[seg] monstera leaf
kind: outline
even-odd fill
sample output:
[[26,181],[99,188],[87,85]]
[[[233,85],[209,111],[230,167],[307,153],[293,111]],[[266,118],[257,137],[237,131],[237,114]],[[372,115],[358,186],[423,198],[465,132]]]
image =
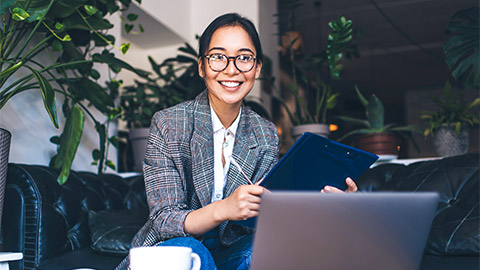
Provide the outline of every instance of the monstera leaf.
[[445,55],[445,59],[448,66],[452,71],[452,75],[456,80],[464,83],[464,85],[478,89],[480,88],[480,68],[479,70],[480,48],[479,36],[480,30],[479,16],[480,8],[478,7],[473,7],[468,9],[462,10],[456,13],[452,18],[446,29],[446,32],[452,34],[449,40],[444,44],[443,49]]

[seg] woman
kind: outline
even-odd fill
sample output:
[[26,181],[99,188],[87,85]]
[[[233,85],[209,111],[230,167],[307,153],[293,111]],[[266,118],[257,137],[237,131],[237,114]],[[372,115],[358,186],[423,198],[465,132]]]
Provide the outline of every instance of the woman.
[[[254,25],[247,19],[235,14],[226,14],[217,18],[206,28],[199,41],[199,74],[204,80],[207,89],[192,100],[156,113],[152,120],[144,165],[145,186],[150,212],[149,219],[132,241],[132,247],[160,245],[175,246],[190,246],[201,258],[203,269],[249,269],[253,229],[232,222],[257,216],[262,194],[267,191],[259,183],[277,161],[278,147],[278,134],[274,125],[242,105],[243,100],[251,90],[262,69],[262,51],[259,38]],[[236,166],[231,165],[231,159],[237,162],[249,179],[245,178]],[[352,180],[347,180],[349,191],[355,191],[356,187]],[[330,187],[331,191],[340,191]]]

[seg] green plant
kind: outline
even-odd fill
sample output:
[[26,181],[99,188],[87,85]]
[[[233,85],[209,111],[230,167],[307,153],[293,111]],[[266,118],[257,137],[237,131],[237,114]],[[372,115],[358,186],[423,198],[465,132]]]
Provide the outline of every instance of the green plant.
[[424,132],[424,136],[433,135],[438,129],[444,125],[448,125],[452,124],[455,125],[456,134],[459,136],[462,126],[468,125],[472,126],[479,123],[479,118],[478,113],[469,112],[474,108],[480,106],[480,98],[477,98],[469,103],[462,102],[462,91],[453,91],[450,83],[448,80],[444,86],[443,97],[430,96],[431,100],[440,108],[435,111],[427,111],[423,112],[420,118],[427,122],[428,126]]
[[155,112],[177,104],[186,100],[192,99],[205,88],[203,81],[198,74],[198,66],[197,62],[198,56],[195,50],[186,42],[185,45],[177,49],[182,53],[173,58],[168,58],[158,65],[150,56],[149,59],[152,69],[156,75],[155,79],[148,76],[139,76],[142,80],[135,80],[135,85],[125,87],[124,91],[121,95],[121,105],[123,109],[122,119],[126,121],[129,128],[133,128],[148,127]]
[[362,127],[348,133],[338,140],[342,141],[349,137],[356,135],[389,132],[397,134],[407,139],[412,139],[415,147],[418,151],[418,147],[412,137],[412,133],[422,134],[421,130],[417,127],[412,125],[403,126],[399,126],[396,124],[384,124],[384,107],[382,102],[376,95],[372,95],[368,101],[362,94],[359,89],[355,86],[356,93],[360,101],[365,108],[366,119],[361,119],[344,116],[339,116],[338,119],[358,125]]
[[468,9],[457,11],[447,26],[446,31],[447,34],[451,34],[451,36],[444,45],[443,49],[445,56],[445,60],[448,66],[452,71],[452,75],[457,81],[462,82],[465,86],[480,89],[480,69],[479,65],[480,53],[480,43],[479,39],[480,31],[480,23],[479,19],[480,7],[473,7]]
[[[94,63],[106,64],[114,75],[122,69],[126,69],[141,75],[146,75],[146,72],[136,69],[115,57],[111,50],[115,48],[115,38],[105,32],[113,26],[105,17],[126,10],[130,4],[129,0],[2,0],[0,6],[0,15],[2,19],[0,23],[0,110],[14,95],[34,89],[39,89],[47,112],[54,126],[60,128],[57,118],[56,93],[61,95],[65,98],[61,109],[67,118],[60,137],[53,136],[50,141],[58,145],[57,154],[52,159],[50,165],[60,171],[58,181],[63,184],[68,178],[69,172],[83,132],[85,113],[94,123],[99,136],[99,149],[93,150],[94,164],[98,165],[99,175],[103,172],[105,166],[113,167],[113,163],[106,159],[109,143],[115,145],[116,139],[113,135],[110,139],[107,132],[109,122],[119,115],[120,110],[115,103],[115,99],[118,95],[119,82],[110,77],[106,79],[107,88],[99,84],[100,74],[94,67]],[[92,114],[93,107],[107,117],[107,122],[99,122]],[[37,55],[46,55],[50,60],[39,62]],[[128,50],[129,44],[122,44],[119,49],[124,53]],[[28,75],[20,75],[19,70],[26,70]],[[128,21],[135,20],[134,16],[127,16]]]
[[[328,37],[326,48],[319,53],[307,58],[303,63],[296,61],[295,54],[291,48],[295,41],[294,39],[286,49],[288,53],[291,70],[290,74],[292,81],[288,86],[295,99],[295,107],[293,113],[288,107],[285,102],[281,98],[277,98],[286,110],[291,122],[295,125],[314,123],[326,123],[327,119],[327,111],[335,107],[339,93],[333,93],[332,88],[330,84],[331,80],[336,80],[340,79],[340,73],[343,68],[341,62],[346,56],[358,55],[356,47],[352,42],[353,38],[353,34],[352,21],[348,20],[341,14],[337,20],[332,21],[328,24],[331,29],[331,32]],[[325,67],[328,71],[329,78],[325,80],[321,78],[321,74]],[[304,95],[299,92],[302,87],[304,91]]]

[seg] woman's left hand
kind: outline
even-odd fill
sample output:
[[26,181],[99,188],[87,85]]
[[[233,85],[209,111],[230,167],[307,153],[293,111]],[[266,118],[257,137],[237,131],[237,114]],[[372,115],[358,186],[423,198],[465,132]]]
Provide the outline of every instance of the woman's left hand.
[[358,188],[354,181],[349,177],[347,177],[345,181],[348,187],[345,191],[343,191],[337,188],[330,186],[326,186],[320,191],[323,193],[336,193],[353,192],[357,192]]

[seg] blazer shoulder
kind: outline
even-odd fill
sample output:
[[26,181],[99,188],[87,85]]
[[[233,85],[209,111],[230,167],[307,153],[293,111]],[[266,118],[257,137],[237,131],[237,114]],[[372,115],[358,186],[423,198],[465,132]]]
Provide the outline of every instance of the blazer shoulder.
[[244,107],[245,114],[247,115],[250,123],[249,123],[252,127],[255,132],[258,139],[260,139],[264,138],[270,141],[273,138],[278,139],[278,131],[274,123],[262,117],[252,110],[247,107]]
[[185,133],[191,129],[193,129],[193,106],[194,100],[189,100],[155,113],[152,120],[150,131],[156,129],[161,133],[168,138],[177,138],[181,133]]

